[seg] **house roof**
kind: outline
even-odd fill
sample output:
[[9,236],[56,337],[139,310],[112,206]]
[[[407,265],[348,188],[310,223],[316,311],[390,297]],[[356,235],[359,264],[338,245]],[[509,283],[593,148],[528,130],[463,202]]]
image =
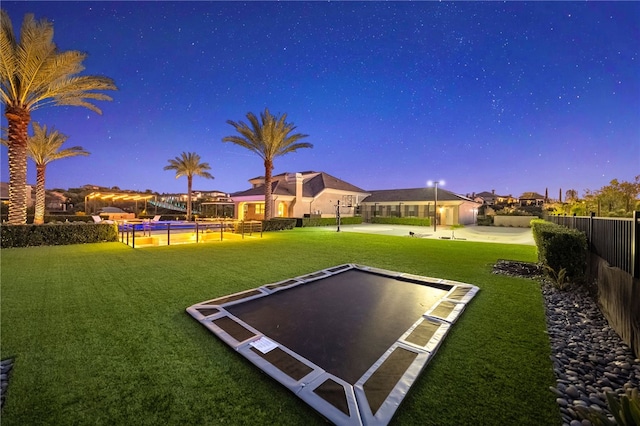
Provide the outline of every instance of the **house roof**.
[[[371,195],[362,201],[368,203],[377,202],[400,202],[423,201],[433,201],[435,197],[435,188],[427,187],[423,187],[419,188],[402,189],[380,190],[375,190],[369,191]],[[439,201],[473,201],[468,198],[440,188],[438,188],[437,196]]]
[[[323,172],[322,171],[309,179],[304,181],[303,192],[303,196],[315,196],[323,190],[328,189],[340,190],[352,192],[368,193],[368,192],[356,186]],[[304,189],[308,189],[310,192],[308,195]]]
[[506,195],[500,195],[493,192],[484,191],[475,194],[476,197],[485,198],[514,198],[510,195],[512,194]]
[[492,192],[485,191],[474,194],[476,197],[487,198],[494,198],[499,197],[499,196]]
[[529,200],[544,200],[545,196],[535,192],[525,192],[519,197],[522,201],[522,199]]
[[[318,172],[309,171],[300,173],[303,178],[303,184],[302,193],[303,197],[314,197],[324,190],[329,189],[367,194],[368,192],[362,189],[342,180],[323,172]],[[295,180],[288,180],[286,177],[292,175],[289,173],[284,173],[273,176],[272,187],[272,193],[275,195],[282,195],[295,196],[296,185]],[[264,195],[264,185],[259,186],[231,194],[232,197],[251,196]]]

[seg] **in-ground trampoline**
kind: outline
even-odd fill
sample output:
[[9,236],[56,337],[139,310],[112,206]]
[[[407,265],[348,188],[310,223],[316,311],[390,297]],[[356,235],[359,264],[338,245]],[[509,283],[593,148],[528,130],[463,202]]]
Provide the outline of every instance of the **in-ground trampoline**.
[[187,312],[244,357],[282,384],[328,419],[339,425],[384,425],[388,423],[411,386],[438,348],[452,325],[478,290],[476,286],[447,280],[425,277],[351,264],[346,264],[247,291],[199,303],[187,308]]

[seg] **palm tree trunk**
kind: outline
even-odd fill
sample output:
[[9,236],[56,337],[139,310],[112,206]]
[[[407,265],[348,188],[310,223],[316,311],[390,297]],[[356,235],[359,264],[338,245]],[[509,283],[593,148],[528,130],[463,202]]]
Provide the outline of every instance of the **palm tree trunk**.
[[191,219],[191,212],[192,192],[192,176],[190,175],[186,178],[188,178],[188,182],[187,203],[187,220],[190,221]]
[[264,219],[269,221],[272,217],[272,206],[273,202],[272,197],[272,179],[273,161],[268,159],[264,159],[265,173],[265,202]]
[[34,220],[34,224],[44,224],[45,202],[45,177],[46,165],[38,165],[36,168],[37,172],[36,191],[35,215]]
[[27,147],[28,133],[27,129],[30,121],[30,116],[29,111],[19,107],[7,106],[5,110],[5,115],[8,121],[8,150],[9,172],[9,211],[8,224],[25,224],[27,216],[27,186],[26,182],[27,174]]

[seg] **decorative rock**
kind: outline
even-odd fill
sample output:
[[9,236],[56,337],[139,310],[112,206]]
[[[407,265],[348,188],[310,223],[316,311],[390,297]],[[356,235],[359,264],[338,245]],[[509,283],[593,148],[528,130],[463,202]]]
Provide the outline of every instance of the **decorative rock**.
[[[624,343],[610,326],[600,310],[597,303],[584,287],[574,286],[565,291],[558,291],[549,283],[541,278],[541,287],[546,309],[547,331],[551,345],[551,360],[556,378],[556,387],[550,387],[561,410],[561,423],[570,426],[592,426],[591,422],[580,417],[574,408],[581,407],[603,414],[612,419],[604,393],[611,392],[621,395],[628,389],[640,389],[640,359],[634,357],[629,347]],[[532,274],[528,276],[519,274],[502,261],[502,270],[508,269],[515,272],[511,275],[540,279]]]
[[[573,408],[579,406],[610,416],[604,392],[622,393],[625,389],[638,388],[640,384],[640,366],[629,349],[612,330],[595,303],[583,289],[577,288],[564,292],[560,292],[543,283],[543,294],[546,306],[548,332],[552,347],[554,371],[557,377],[556,400],[562,411],[562,422],[571,426],[584,425],[592,425],[589,421],[581,419]],[[572,419],[567,422],[566,415]],[[571,403],[565,406],[564,401]]]
[[576,387],[572,385],[566,388],[565,393],[572,398],[575,399],[579,398],[580,395]]
[[7,359],[0,361],[0,409],[5,406],[6,395],[10,373],[13,367],[13,359]]

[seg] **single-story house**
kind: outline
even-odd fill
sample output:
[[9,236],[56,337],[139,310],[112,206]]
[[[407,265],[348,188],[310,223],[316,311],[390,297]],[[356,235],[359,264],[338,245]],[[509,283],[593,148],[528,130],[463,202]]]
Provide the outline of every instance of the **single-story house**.
[[546,197],[538,193],[534,192],[524,192],[519,198],[521,206],[541,206],[546,202]]
[[[434,216],[434,206],[435,188],[420,188],[366,191],[323,172],[308,171],[299,173],[284,173],[273,176],[272,186],[274,217],[295,217],[300,218],[305,216],[328,217],[335,217],[338,204],[340,205],[340,216],[345,217],[361,214],[364,221],[370,221],[373,216],[417,217],[421,218]],[[469,198],[438,188],[437,192],[438,204],[437,217],[440,225],[474,224],[478,208],[481,204]],[[253,188],[230,195],[235,205],[236,218],[248,220],[260,220],[264,218],[264,177],[257,177],[249,180]]]
[[[380,190],[368,191],[372,194],[364,199],[361,205],[361,212],[364,221],[370,221],[373,216],[430,218],[434,218],[434,212],[436,189],[432,187],[420,187],[422,188]],[[437,188],[437,209],[436,213],[437,223],[441,225],[468,224],[475,223],[477,211],[481,204],[467,197],[443,189]]]
[[[340,215],[344,217],[355,215],[357,206],[370,194],[364,190],[328,174],[323,172],[306,171],[299,173],[282,173],[272,177],[273,217],[293,217],[300,218],[306,215],[321,217],[335,217],[338,201],[340,206]],[[249,180],[252,185],[251,189],[231,194],[231,198],[235,206],[235,215],[237,219],[246,220],[260,220],[264,218],[264,200],[265,194],[264,177],[260,176]]]

